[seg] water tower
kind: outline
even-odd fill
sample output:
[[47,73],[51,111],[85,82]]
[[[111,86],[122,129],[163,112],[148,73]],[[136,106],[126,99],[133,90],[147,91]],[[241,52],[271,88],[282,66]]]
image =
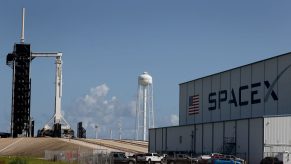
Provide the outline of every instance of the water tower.
[[138,76],[138,89],[137,102],[136,121],[136,139],[139,140],[141,135],[143,137],[142,140],[147,140],[148,133],[148,129],[150,128],[154,128],[154,121],[153,102],[153,84],[152,77],[146,72],[144,72],[144,73]]

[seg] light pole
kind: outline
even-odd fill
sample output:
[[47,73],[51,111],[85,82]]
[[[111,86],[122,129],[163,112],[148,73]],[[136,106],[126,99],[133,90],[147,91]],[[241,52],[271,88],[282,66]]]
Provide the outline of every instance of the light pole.
[[122,133],[122,129],[120,125],[119,130],[119,140],[121,140]]
[[96,140],[98,137],[98,125],[95,125],[96,133]]
[[112,129],[110,129],[110,138],[112,141],[112,133],[113,135]]
[[119,140],[121,140],[122,130],[122,125],[121,120],[118,121],[119,133]]

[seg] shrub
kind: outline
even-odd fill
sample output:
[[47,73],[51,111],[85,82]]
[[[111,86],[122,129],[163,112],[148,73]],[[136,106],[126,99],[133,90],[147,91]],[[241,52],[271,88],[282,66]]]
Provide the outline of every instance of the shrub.
[[27,163],[26,159],[21,158],[17,157],[16,158],[9,162],[9,164],[27,164]]

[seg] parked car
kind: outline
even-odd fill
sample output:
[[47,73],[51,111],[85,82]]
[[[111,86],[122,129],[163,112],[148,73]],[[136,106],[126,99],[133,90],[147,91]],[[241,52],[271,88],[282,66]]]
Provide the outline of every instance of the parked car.
[[136,153],[138,154],[134,154],[131,156],[137,160],[135,161],[139,160],[136,158],[139,158],[145,155],[143,154],[145,153]]
[[136,162],[135,158],[129,157],[126,156],[124,152],[111,152],[110,155],[111,159],[113,160],[114,164],[135,164]]
[[214,159],[220,159],[225,158],[225,155],[218,153],[214,153],[210,154],[211,158]]
[[246,161],[233,155],[223,155],[225,156],[224,159],[229,160],[234,160],[236,162],[240,162],[242,164],[246,163],[244,162]]
[[283,164],[282,160],[281,162],[277,157],[265,157],[265,158],[261,160],[260,164]]
[[202,155],[198,157],[198,164],[207,164],[212,163],[212,159],[210,155]]
[[142,156],[137,156],[137,162],[147,163],[151,164],[149,163],[162,163],[163,157],[156,153],[147,153]]
[[191,157],[185,154],[177,154],[174,156],[167,156],[165,161],[167,161],[167,164],[194,164],[198,163],[198,159],[194,158]]

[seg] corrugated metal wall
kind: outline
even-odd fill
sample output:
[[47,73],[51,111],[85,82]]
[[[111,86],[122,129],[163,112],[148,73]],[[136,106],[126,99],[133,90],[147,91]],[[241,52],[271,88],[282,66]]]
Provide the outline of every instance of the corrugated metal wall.
[[[188,95],[194,93],[195,89],[194,88],[194,82],[190,82],[188,86],[187,84],[188,90],[187,88],[187,99],[188,98],[186,103],[185,105],[187,109],[187,104],[189,104],[189,98],[188,97],[190,96],[192,95]],[[187,123],[191,124],[195,124],[194,123],[195,118],[193,117],[196,115],[189,115],[187,114],[186,118],[187,116]],[[187,113],[187,110],[186,111]]]
[[[278,58],[275,58],[265,61],[265,73],[264,75],[266,79],[276,79],[278,72],[277,62],[278,64]],[[278,113],[278,103],[273,103],[272,101],[269,101],[265,102],[265,115],[274,115]],[[278,83],[276,83],[273,89],[275,93],[278,93]],[[280,99],[281,101],[281,96]]]
[[181,127],[171,127],[167,128],[167,132],[166,145],[168,146],[163,149],[155,149],[158,151],[189,151],[193,150],[193,144],[194,144],[191,136],[194,129],[194,126],[185,126]]
[[213,126],[213,152],[222,152],[223,150],[223,146],[222,148],[224,137],[224,132],[223,134],[224,130],[223,132],[224,125],[223,127],[224,123],[222,122],[218,123],[214,123]]
[[[189,125],[185,126],[150,129],[150,144],[149,150],[152,152],[187,152],[199,154],[207,154],[215,152],[230,154],[236,154],[237,156],[247,160],[252,163],[259,163],[263,156],[263,152],[264,148],[263,143],[264,136],[263,135],[264,129],[263,118],[255,118],[253,119],[244,119],[232,121],[227,121],[211,123]],[[152,138],[153,135],[156,138]]]
[[155,145],[156,149],[163,150],[163,129],[157,129],[155,132],[156,136],[160,136],[161,137],[157,137],[155,138],[156,144]]
[[[158,129],[149,129],[149,138],[148,151],[151,152],[155,152],[159,150],[160,149],[156,149],[155,144],[156,146],[156,131]],[[161,137],[159,136],[157,136],[157,137]]]
[[216,152],[227,152],[235,154],[240,157],[247,160],[251,164],[260,163],[260,160],[266,156],[272,156],[278,154],[278,152],[291,151],[291,116],[269,116],[271,117],[260,118],[244,119],[232,121],[228,121],[200,124],[196,124],[178,127],[168,127],[164,128],[150,129],[150,138],[149,151],[154,152],[177,151],[190,152],[198,154],[206,154]]
[[273,117],[265,118],[264,121],[264,150],[268,156],[268,152],[282,152],[287,151],[291,152],[291,127],[290,129],[291,122],[291,118],[290,116],[287,116],[283,117]]
[[236,141],[236,153],[241,155],[244,159],[249,159],[249,139],[249,121],[248,119],[246,120],[241,120],[237,122],[237,126]]
[[[291,103],[290,99],[291,89],[291,69],[288,69],[280,78],[278,81],[278,91],[279,95],[278,108],[278,114],[290,114]],[[289,66],[290,66],[291,60],[291,55],[287,55],[289,56],[283,56],[279,58],[278,59],[278,73],[282,72],[285,69]],[[287,77],[286,75],[287,73]]]
[[212,145],[213,141],[212,143],[213,138],[212,129],[213,131],[212,126],[212,124],[210,123],[206,124],[203,124],[203,141],[202,139],[203,145],[203,151],[201,152],[206,153],[208,153],[206,154],[213,152],[212,149]]
[[198,125],[195,125],[195,148],[196,149],[192,150],[198,154],[202,154],[203,152],[203,141],[202,143],[203,137],[202,133],[203,131],[202,124]]
[[188,100],[187,96],[188,98],[187,92],[188,94],[187,88],[188,90],[187,85],[180,85],[179,100],[180,104],[179,102],[179,118],[183,118],[184,119],[179,119],[179,125],[183,125],[187,124],[187,118],[188,114],[186,108],[187,110],[187,102],[188,102],[187,98]]
[[[261,117],[266,115],[291,114],[290,108],[291,104],[289,100],[291,96],[291,53],[283,55],[237,68],[202,78],[188,82],[180,84],[180,97],[179,116],[180,125],[195,124],[237,119]],[[199,114],[189,114],[188,109],[191,104],[189,98],[194,95],[199,95]]]
[[263,119],[250,119],[249,122],[249,152],[248,152],[250,164],[251,163],[253,164],[260,163],[261,159],[263,159],[263,130]]
[[[230,77],[230,71],[226,72],[221,73],[221,77],[220,81],[221,81],[220,85],[222,89],[223,88],[228,92],[226,93],[230,93],[231,92],[230,83],[231,82]],[[231,117],[231,112],[230,105],[227,103],[225,103],[221,102],[220,104],[219,102],[221,115],[221,120],[229,120],[231,119],[230,115]],[[180,119],[182,119],[181,117]]]

